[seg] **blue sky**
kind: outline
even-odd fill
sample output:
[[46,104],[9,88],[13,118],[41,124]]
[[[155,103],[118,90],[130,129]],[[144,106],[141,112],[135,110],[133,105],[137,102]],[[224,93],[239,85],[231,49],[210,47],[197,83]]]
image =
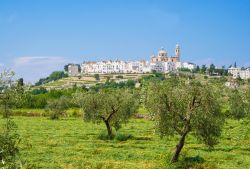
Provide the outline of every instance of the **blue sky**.
[[46,76],[54,70],[58,70],[63,69],[63,65],[69,62],[79,63],[85,60],[94,60],[117,59],[134,60],[147,59],[161,47],[165,47],[170,55],[174,55],[174,48],[177,41],[181,46],[181,57],[182,61],[190,61],[199,64],[207,64],[214,63],[219,66],[232,64],[236,61],[239,66],[250,66],[250,0],[115,0],[30,0],[0,0],[0,66],[14,69],[19,77],[24,77],[25,80],[33,82],[42,77]]

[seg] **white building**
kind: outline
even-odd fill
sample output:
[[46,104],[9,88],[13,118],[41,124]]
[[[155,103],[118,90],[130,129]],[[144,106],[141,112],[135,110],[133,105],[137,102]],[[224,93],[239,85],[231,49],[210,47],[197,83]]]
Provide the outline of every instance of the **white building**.
[[150,73],[151,71],[149,62],[147,61],[141,60],[143,61],[128,61],[127,64],[128,66],[127,73]]
[[188,62],[183,62],[182,64],[182,68],[186,68],[192,70],[196,68],[196,64]]
[[176,69],[177,64],[173,62],[169,62],[159,61],[160,62],[150,63],[150,65],[151,71],[155,70],[157,72],[162,72],[166,73],[168,72],[175,71]]
[[225,86],[230,88],[235,89],[239,87],[239,85],[235,80],[233,81],[229,81],[225,83]]
[[107,61],[89,62],[85,62],[81,64],[81,73],[86,74],[93,74],[97,73],[100,74],[121,73],[149,73],[155,70],[155,71],[159,72],[163,72],[165,73],[177,70],[178,68],[182,68],[182,67],[191,69],[191,70],[195,68],[197,66],[194,64],[186,62],[182,63],[180,61],[180,47],[177,43],[175,50],[175,55],[173,56],[168,56],[167,52],[163,47],[159,50],[157,55],[152,55],[150,61]]
[[79,75],[80,72],[79,67],[81,67],[77,64],[69,64],[68,67],[68,75],[71,76],[75,76]]
[[149,65],[149,63],[145,61],[100,61],[98,62],[85,62],[81,64],[81,73],[93,74],[94,73],[106,74],[115,73],[143,73],[150,72]]
[[229,73],[234,77],[232,78],[236,78],[240,77],[242,79],[246,79],[250,78],[250,68],[245,69],[232,67],[228,69],[228,73]]
[[116,73],[126,73],[127,67],[126,63],[123,61],[101,61],[97,62],[85,62],[82,64],[81,65],[81,73],[99,73],[103,74]]

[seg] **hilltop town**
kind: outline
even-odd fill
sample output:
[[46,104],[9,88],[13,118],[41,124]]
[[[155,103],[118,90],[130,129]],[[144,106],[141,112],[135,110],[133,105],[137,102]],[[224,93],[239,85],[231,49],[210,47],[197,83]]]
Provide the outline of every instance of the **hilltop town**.
[[169,56],[167,51],[162,47],[158,52],[157,55],[153,55],[151,56],[149,61],[142,60],[140,61],[135,60],[135,61],[114,60],[100,61],[86,61],[81,64],[68,64],[67,67],[67,71],[69,76],[77,76],[87,74],[105,74],[124,73],[122,74],[129,73],[144,73],[159,72],[166,73],[170,72],[175,71],[181,68],[186,68],[191,70],[197,67],[194,63],[185,62],[181,62],[181,58],[180,45],[176,43],[175,51],[175,55],[173,56]]
[[[149,61],[143,60],[138,61],[138,60],[131,61],[117,60],[95,61],[85,61],[80,64],[69,64],[65,66],[65,70],[70,77],[72,77],[95,74],[145,74],[155,72],[165,73],[176,72],[177,70],[186,69],[191,71],[199,67],[195,64],[190,62],[181,62],[181,52],[180,45],[176,43],[175,52],[175,56],[169,56],[167,51],[163,47],[158,51],[157,55],[152,55]],[[250,78],[250,68],[240,68],[235,65],[228,68],[228,73],[235,79],[237,78],[246,79]]]

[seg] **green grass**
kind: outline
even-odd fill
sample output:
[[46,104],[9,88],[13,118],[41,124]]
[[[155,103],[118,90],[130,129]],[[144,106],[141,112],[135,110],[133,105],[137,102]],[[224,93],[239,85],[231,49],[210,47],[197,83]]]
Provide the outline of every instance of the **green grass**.
[[[21,137],[21,158],[24,162],[26,167],[29,165],[35,168],[100,168],[127,168],[131,169],[142,168],[162,168],[166,163],[166,154],[173,151],[179,137],[176,136],[169,139],[160,139],[154,132],[154,127],[153,122],[143,119],[134,119],[120,130],[117,138],[111,141],[98,139],[100,135],[105,129],[103,124],[84,123],[80,118],[69,118],[56,121],[49,120],[44,117],[13,117],[18,126],[18,131]],[[204,166],[212,168],[232,169],[239,168],[250,168],[250,125],[240,121],[228,120],[222,135],[221,142],[213,151],[209,151],[203,144],[197,142],[192,136],[188,136],[187,141],[182,153],[190,157],[198,156],[204,159]],[[124,139],[124,135],[131,135],[131,137]],[[0,124],[4,123],[4,119],[0,119]]]
[[43,109],[30,109],[23,108],[19,109],[16,109],[12,110],[12,114],[16,116],[42,116],[46,115],[46,111]]
[[138,112],[138,113],[143,114],[147,114],[148,112],[145,107],[139,107]]
[[[12,110],[12,115],[15,116],[28,116],[26,117],[35,116],[41,116],[48,117],[49,115],[49,113],[44,109],[35,109],[19,108],[21,109],[16,109]],[[66,111],[66,117],[81,117],[82,115],[82,113],[80,109],[78,108],[71,108],[67,110]]]

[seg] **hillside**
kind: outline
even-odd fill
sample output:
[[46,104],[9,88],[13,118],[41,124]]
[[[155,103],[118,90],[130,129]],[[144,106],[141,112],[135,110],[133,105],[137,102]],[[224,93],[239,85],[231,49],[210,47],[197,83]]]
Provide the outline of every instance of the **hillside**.
[[137,80],[141,77],[151,75],[149,74],[99,74],[99,79],[98,81],[95,77],[95,75],[87,75],[76,77],[68,77],[64,78],[54,81],[34,87],[34,89],[37,88],[43,87],[47,89],[47,90],[54,89],[62,89],[73,88],[71,87],[76,86],[80,87],[84,85],[87,87],[89,87],[99,83],[105,83],[107,80],[108,79],[111,81],[120,82],[130,80]]

